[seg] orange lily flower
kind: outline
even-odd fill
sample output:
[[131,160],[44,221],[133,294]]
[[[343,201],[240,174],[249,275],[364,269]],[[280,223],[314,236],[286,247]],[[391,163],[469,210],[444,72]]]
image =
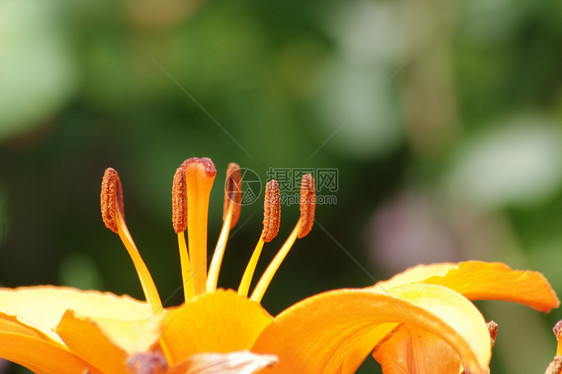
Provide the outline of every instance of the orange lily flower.
[[[487,325],[482,315],[469,300],[495,299],[520,303],[546,313],[560,305],[558,298],[542,274],[530,271],[514,271],[504,264],[469,261],[456,264],[448,263],[416,266],[388,280],[363,289],[336,290],[313,296],[285,310],[260,334],[252,351],[276,353],[280,361],[270,372],[310,372],[353,373],[370,353],[381,364],[384,373],[461,373],[488,373],[492,344]],[[294,336],[300,336],[295,342]]]
[[0,289],[0,356],[40,373],[250,373],[258,371],[310,373],[353,373],[370,353],[381,363],[384,372],[487,373],[491,352],[490,336],[484,318],[469,300],[498,299],[522,303],[544,312],[559,305],[559,299],[540,273],[513,270],[500,263],[471,262],[420,266],[364,289],[343,289],[319,294],[299,302],[273,318],[259,304],[275,273],[297,238],[306,237],[314,222],[315,191],[312,175],[305,175],[301,183],[301,218],[249,296],[254,271],[264,244],[277,236],[280,220],[280,193],[277,181],[267,183],[264,207],[264,227],[237,291],[216,289],[226,242],[239,217],[242,193],[240,168],[230,163],[227,173],[222,230],[207,272],[207,218],[209,197],[216,171],[211,159],[193,159],[186,160],[175,173],[173,187],[173,225],[178,237],[185,303],[178,307],[163,308],[158,292],[125,224],[121,183],[115,169],[106,170],[102,186],[101,200],[102,216],[107,227],[119,235],[134,263],[147,301],[138,301],[126,296],[61,287],[45,286]]

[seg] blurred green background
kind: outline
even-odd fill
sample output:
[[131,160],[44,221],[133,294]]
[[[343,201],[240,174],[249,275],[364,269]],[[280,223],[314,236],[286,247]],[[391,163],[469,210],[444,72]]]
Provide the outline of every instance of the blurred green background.
[[[213,248],[222,222],[222,189],[227,163],[233,161],[256,172],[265,184],[268,168],[338,168],[337,203],[317,206],[317,220],[327,232],[316,226],[306,239],[298,241],[267,292],[263,304],[273,315],[303,298],[328,289],[365,286],[418,263],[475,259],[505,262],[511,266],[542,271],[562,295],[562,22],[562,2],[555,0],[448,1],[440,0],[362,1],[230,1],[132,0],[128,1],[0,0],[0,285],[10,287],[50,283],[143,296],[134,269],[117,236],[104,227],[99,212],[99,188],[104,169],[110,165],[119,171],[123,183],[127,223],[167,305],[181,304],[179,257],[171,222],[171,180],[178,165],[189,156],[211,156],[218,169],[209,217],[209,246]],[[492,364],[493,373],[542,373],[554,354],[556,340],[549,329],[561,315],[557,310],[546,316],[522,306],[498,302],[479,302],[486,319],[500,323]],[[219,283],[224,287],[236,287],[261,230],[262,199],[243,207],[239,228],[230,238]],[[266,248],[259,270],[264,268],[298,219],[297,206],[284,206],[279,237]],[[378,372],[370,357],[360,372]],[[25,372],[4,362],[5,373]],[[370,277],[349,258],[348,253],[370,272]]]

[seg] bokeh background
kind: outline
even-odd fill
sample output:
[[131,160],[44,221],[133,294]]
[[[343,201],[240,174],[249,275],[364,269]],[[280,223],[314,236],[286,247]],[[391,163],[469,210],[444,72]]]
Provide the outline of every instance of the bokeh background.
[[[104,227],[99,212],[99,186],[105,167],[117,168],[123,182],[127,223],[167,305],[181,304],[179,260],[171,220],[171,182],[176,167],[189,156],[211,156],[218,169],[209,218],[209,246],[213,247],[221,225],[224,172],[232,160],[256,172],[266,182],[268,168],[338,168],[337,203],[317,206],[318,225],[306,239],[298,241],[267,292],[263,304],[273,315],[302,298],[328,289],[365,286],[418,263],[475,259],[504,262],[514,267],[542,271],[562,295],[562,21],[562,2],[513,0],[281,1],[81,0],[0,0],[0,286],[54,284],[97,289],[143,297],[134,269],[117,236]],[[521,306],[498,302],[479,302],[486,319],[500,323],[492,364],[493,373],[542,373],[554,354],[555,341],[550,328],[562,314],[557,310],[546,316]],[[262,199],[243,207],[240,223],[227,248],[219,285],[235,288],[261,231]],[[283,206],[280,236],[267,247],[259,269],[263,269],[299,218],[297,206]],[[24,369],[2,363],[5,373],[24,373]],[[360,372],[377,372],[377,365],[369,359]]]

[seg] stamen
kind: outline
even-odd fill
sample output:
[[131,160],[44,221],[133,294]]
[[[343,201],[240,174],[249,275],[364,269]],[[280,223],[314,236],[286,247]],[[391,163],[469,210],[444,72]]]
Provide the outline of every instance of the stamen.
[[236,225],[240,215],[242,194],[241,191],[241,174],[239,165],[235,163],[230,163],[227,170],[225,185],[225,190],[223,216],[223,224],[212,259],[207,280],[207,292],[214,292],[216,289],[221,266],[230,230]]
[[106,227],[118,234],[126,248],[132,260],[138,275],[146,299],[152,309],[154,314],[162,312],[162,304],[157,290],[153,280],[133,241],[125,222],[124,215],[124,208],[122,186],[117,171],[109,167],[105,172],[102,183],[100,196],[102,217]]
[[182,164],[176,171],[173,179],[172,196],[172,211],[173,215],[172,220],[174,229],[176,233],[184,232],[187,227],[187,216],[188,212],[187,205],[187,195],[184,164]]
[[545,374],[561,374],[562,372],[562,356],[555,356],[553,360],[546,369]]
[[185,161],[182,165],[185,174],[187,193],[187,205],[188,215],[187,219],[188,237],[191,264],[193,269],[193,277],[195,296],[205,292],[206,288],[207,264],[207,227],[209,198],[216,173],[216,169],[212,161],[208,158],[192,158]]
[[263,234],[261,234],[257,244],[253,252],[250,260],[246,268],[240,283],[238,291],[238,294],[244,297],[246,297],[248,293],[252,280],[256,267],[264,245]]
[[300,231],[298,237],[299,239],[303,238],[308,235],[312,228],[314,223],[315,211],[316,197],[314,180],[311,174],[304,174],[301,180],[300,197],[300,215],[302,222]]
[[218,282],[218,278],[222,261],[224,254],[229,235],[233,212],[233,206],[231,205],[228,210],[227,215],[220,233],[215,249],[214,253],[209,270],[209,273],[207,279],[207,292],[215,292]]
[[562,320],[559,320],[553,328],[553,331],[557,340],[557,345],[556,354],[552,361],[547,368],[544,374],[562,374]]
[[242,176],[239,165],[231,161],[226,172],[226,180],[224,184],[224,205],[222,217],[223,223],[221,231],[209,269],[209,275],[207,278],[207,292],[214,292],[217,288],[222,261],[226,247],[226,243],[231,229],[235,226],[240,216],[240,212],[242,197]]
[[492,349],[494,347],[498,331],[498,324],[493,321],[489,321],[488,323],[487,321],[487,326],[490,336],[491,341],[491,345]]
[[280,192],[278,182],[275,180],[271,180],[266,185],[264,208],[264,215],[262,235],[264,242],[269,242],[275,238],[279,230],[280,222]]
[[[315,198],[314,181],[310,174],[305,174],[301,181],[300,209],[301,215],[293,230],[263,274],[255,288],[250,298],[255,301],[260,302],[273,277],[290,250],[297,238],[306,236],[311,229],[314,221],[315,204],[316,200]],[[306,204],[309,206],[304,206]]]
[[107,168],[105,171],[102,182],[102,188],[100,197],[102,218],[106,227],[118,234],[117,216],[118,212],[124,216],[124,208],[122,186],[117,171],[112,168]]
[[555,325],[553,328],[553,331],[556,337],[557,341],[557,345],[556,356],[562,356],[562,320],[559,320]]
[[187,197],[185,173],[185,169],[182,164],[176,171],[173,181],[172,196],[173,226],[178,238],[178,242],[182,277],[184,293],[184,297],[186,302],[194,296],[194,292],[193,275],[184,233],[187,227],[187,216],[188,212],[187,205]]
[[230,228],[231,230],[237,223],[240,216],[242,195],[242,191],[241,187],[242,183],[242,177],[239,165],[235,163],[230,163],[228,166],[225,184],[225,193],[223,209],[223,221],[226,221],[229,208],[232,204],[233,208],[232,218]]
[[300,217],[295,227],[277,254],[269,265],[256,286],[250,298],[250,299],[260,303],[273,277],[296,240],[298,234],[300,230],[301,222]]
[[[266,190],[264,202],[264,219],[263,221],[264,227],[261,235],[243,275],[238,291],[239,295],[246,297],[248,293],[256,266],[262,251],[264,243],[272,240],[277,235],[280,223],[280,193],[277,181],[272,180],[266,184]],[[272,231],[275,234],[271,235]]]

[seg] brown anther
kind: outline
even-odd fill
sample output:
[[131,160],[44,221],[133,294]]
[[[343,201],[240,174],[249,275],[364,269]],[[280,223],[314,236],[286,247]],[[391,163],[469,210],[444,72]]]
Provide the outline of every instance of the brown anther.
[[172,196],[172,214],[173,212],[172,220],[174,229],[177,234],[185,231],[187,227],[187,195],[186,188],[185,169],[183,163],[176,171],[173,179]]
[[562,374],[562,356],[555,356],[553,360],[546,369],[545,374]]
[[264,242],[269,242],[275,238],[279,230],[281,209],[280,208],[280,191],[278,183],[276,180],[270,180],[266,185],[264,204],[264,213],[262,237]]
[[311,174],[306,174],[302,176],[300,194],[300,210],[301,228],[298,235],[298,239],[303,238],[308,235],[312,228],[314,223],[315,214],[316,196],[314,180]]
[[562,337],[562,320],[560,320],[554,325],[553,330],[557,340],[560,341]]
[[242,180],[241,171],[239,165],[235,163],[229,163],[227,171],[225,185],[225,192],[223,212],[223,222],[226,218],[230,204],[233,203],[233,210],[230,228],[233,228],[239,220],[241,208],[242,192],[241,188]]
[[491,346],[493,349],[496,339],[496,338],[498,331],[498,324],[493,321],[489,321],[491,322],[487,322],[487,327],[490,335],[491,341]]
[[562,356],[562,320],[559,320],[555,325],[553,328],[553,331],[556,337],[557,341],[556,357],[557,356]]
[[119,211],[124,218],[124,208],[122,187],[118,172],[112,168],[107,168],[104,174],[101,187],[100,202],[102,216],[105,226],[114,232],[118,234],[118,220],[117,215]]

